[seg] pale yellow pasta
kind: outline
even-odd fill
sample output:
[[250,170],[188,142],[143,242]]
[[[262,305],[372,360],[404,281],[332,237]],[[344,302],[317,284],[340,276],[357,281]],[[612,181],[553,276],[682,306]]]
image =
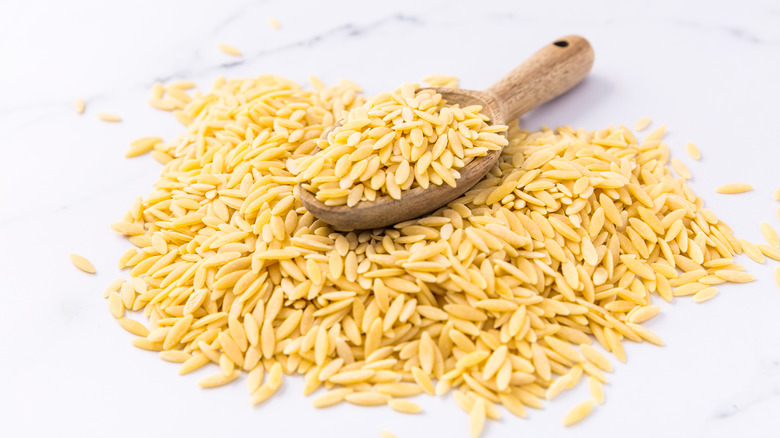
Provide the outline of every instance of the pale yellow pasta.
[[[487,419],[500,418],[499,403],[519,417],[587,377],[597,401],[612,366],[603,349],[625,362],[624,342],[664,343],[660,337],[642,325],[661,311],[652,301],[687,295],[700,302],[714,297],[717,283],[753,281],[732,258],[744,248],[731,232],[672,171],[662,125],[640,142],[626,127],[589,131],[563,127],[534,131],[491,126],[476,108],[448,108],[435,93],[410,85],[366,100],[351,81],[328,87],[313,77],[311,90],[281,77],[266,75],[248,79],[217,79],[211,91],[186,93],[192,83],[156,84],[149,101],[154,107],[175,112],[187,131],[169,141],[147,136],[132,143],[130,156],[151,151],[165,165],[152,193],[133,202],[130,210],[111,227],[137,247],[122,254],[119,266],[129,270],[130,281],[117,280],[106,289],[109,310],[123,328],[137,336],[131,344],[158,353],[163,360],[181,363],[180,375],[208,366],[215,372],[198,381],[206,389],[228,384],[247,371],[251,404],[265,403],[281,388],[284,374],[303,374],[305,395],[313,394],[315,407],[324,408],[344,402],[362,406],[386,406],[407,414],[422,409],[404,397],[453,393],[455,402],[468,414],[471,434],[480,435]],[[450,204],[426,216],[378,230],[338,232],[306,211],[299,199],[299,180],[328,202],[351,204],[380,196],[394,196],[420,184],[445,184],[457,179],[457,169],[477,156],[503,147],[499,161],[482,181]],[[567,426],[583,419],[595,405],[591,399],[575,407],[563,420]],[[767,257],[780,258],[780,249],[760,243],[754,247]],[[432,85],[456,85],[456,78],[432,77]],[[125,313],[142,311],[146,324],[126,318]],[[341,126],[326,134],[330,126],[343,119]]]
[[460,107],[447,104],[441,95],[430,89],[420,89],[418,85],[405,83],[394,91],[377,95],[346,113],[335,128],[327,133],[327,138],[318,142],[320,152],[299,160],[296,164],[299,181],[321,201],[328,205],[342,205],[353,206],[362,201],[373,201],[378,196],[388,196],[394,199],[400,199],[404,191],[417,187],[427,188],[430,184],[454,186],[460,175],[458,170],[473,160],[507,144],[507,139],[499,133],[506,131],[506,126],[490,125],[488,119],[480,113],[481,106]]

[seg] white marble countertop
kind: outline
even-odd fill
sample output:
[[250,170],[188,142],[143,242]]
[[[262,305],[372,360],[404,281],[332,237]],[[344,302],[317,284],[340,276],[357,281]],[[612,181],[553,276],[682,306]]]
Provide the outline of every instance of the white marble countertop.
[[[120,218],[136,195],[149,193],[160,167],[149,155],[127,161],[123,156],[130,140],[147,134],[170,138],[182,128],[171,116],[148,107],[145,100],[156,80],[190,79],[207,88],[217,76],[247,76],[270,72],[303,82],[312,73],[331,83],[342,77],[355,80],[370,94],[434,73],[460,76],[464,88],[483,89],[541,46],[564,34],[579,33],[592,41],[597,58],[590,78],[571,93],[525,116],[522,123],[529,128],[562,124],[593,129],[615,124],[631,125],[643,115],[668,126],[670,149],[695,173],[691,185],[742,238],[761,240],[758,224],[762,219],[780,227],[772,194],[778,186],[780,92],[780,4],[775,0],[711,1],[574,1],[530,2],[408,1],[382,2],[202,1],[44,1],[6,0],[0,3],[0,400],[0,435],[7,437],[60,436],[86,437],[231,436],[304,436],[375,437],[385,428],[402,438],[437,436],[468,437],[467,419],[450,398],[417,397],[427,412],[407,417],[385,408],[340,407],[316,411],[301,394],[302,380],[289,378],[280,394],[258,408],[250,407],[243,383],[204,392],[195,383],[200,375],[176,376],[176,367],[129,345],[130,336],[113,321],[101,293],[117,275],[116,259],[129,244],[110,230],[107,224]],[[521,420],[510,416],[488,425],[484,436],[776,437],[780,435],[780,290],[773,280],[774,262],[761,266],[739,257],[760,280],[749,285],[724,287],[716,299],[701,305],[679,298],[647,325],[668,343],[664,348],[628,343],[628,364],[619,364],[606,389],[607,402],[580,425],[565,430],[559,423],[564,413],[588,392],[583,384]],[[736,181],[754,184],[756,191],[738,196],[716,195],[714,186]],[[67,258],[72,251],[89,257],[99,272],[93,277],[75,270]],[[702,148],[702,162],[690,161],[682,146],[690,140]],[[219,52],[217,43],[233,44],[245,53],[239,59]],[[113,124],[96,120],[96,112],[118,112],[124,121]],[[87,112],[79,117],[71,107],[78,96],[87,100]],[[283,27],[277,31],[267,24],[268,17],[277,18]]]

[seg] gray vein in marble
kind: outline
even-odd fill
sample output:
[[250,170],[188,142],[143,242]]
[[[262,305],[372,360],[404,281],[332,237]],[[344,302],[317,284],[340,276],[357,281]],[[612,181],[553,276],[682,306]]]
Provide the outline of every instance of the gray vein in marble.
[[46,101],[33,104],[27,104],[18,106],[10,107],[0,108],[0,116],[15,113],[19,111],[30,110],[34,110],[40,107],[53,106],[58,106],[62,105],[62,101]]
[[[179,70],[170,74],[139,82],[124,88],[125,91],[138,88],[141,86],[148,90],[157,81],[163,82],[200,76],[211,72],[234,67],[259,60],[266,56],[281,52],[285,50],[307,47],[315,47],[336,37],[344,35],[349,36],[359,36],[368,34],[380,28],[397,23],[404,23],[410,25],[423,25],[422,21],[415,17],[398,13],[374,21],[361,26],[349,23],[318,33],[305,39],[266,49],[253,52],[239,60],[207,66],[198,70],[186,69]],[[22,109],[44,106],[60,106],[69,104],[63,101],[53,101],[43,103],[12,107],[0,108],[0,114],[16,112]],[[222,28],[239,17],[243,13],[245,8],[226,18],[217,28]],[[56,111],[24,122],[28,123],[59,114]],[[0,127],[0,133],[7,129],[21,127],[20,123],[12,126]],[[89,103],[102,96],[93,96],[84,99]],[[200,47],[190,56],[197,59]]]
[[245,4],[233,13],[229,15],[221,22],[214,27],[214,33],[216,33],[223,29],[247,13],[247,9],[254,5],[249,5]]
[[335,37],[343,35],[350,36],[358,36],[367,34],[385,26],[396,23],[404,23],[414,25],[420,25],[424,23],[418,18],[403,14],[395,14],[390,16],[374,21],[363,26],[357,26],[353,24],[345,24],[319,33],[302,40],[296,41],[279,46],[253,52],[239,60],[234,61],[211,66],[195,71],[178,71],[164,77],[157,79],[161,81],[183,78],[185,74],[192,76],[197,76],[217,70],[226,69],[240,65],[256,61],[266,56],[274,54],[286,50],[305,47],[314,47]]
[[[31,123],[45,120],[51,117],[62,115],[65,111],[69,114],[75,114],[73,107],[73,99],[68,101],[62,100],[50,100],[34,103],[27,103],[22,105],[5,107],[0,107],[0,116],[17,115],[22,111],[40,111],[31,118],[18,123],[9,124],[5,126],[0,122],[0,133],[13,128],[21,128]],[[88,108],[95,103],[105,99],[110,100],[103,92],[89,97],[83,97],[86,107]],[[81,114],[80,117],[89,117],[89,114]],[[50,110],[42,114],[39,113],[44,110]],[[136,84],[131,88],[137,88]]]
[[[0,134],[5,134],[13,130],[18,130],[27,126],[56,117],[61,116],[68,111],[73,112],[72,107],[68,106],[65,102],[50,101],[34,105],[27,105],[23,107],[10,107],[0,111],[0,115],[13,115],[21,118],[21,120],[8,122],[5,119],[0,125]],[[36,113],[23,116],[18,113],[26,110]]]
[[724,420],[739,414],[752,406],[766,401],[771,398],[780,397],[780,360],[772,360],[762,363],[760,372],[756,373],[753,379],[734,400],[730,401],[727,406],[720,409],[715,413],[714,418]]
[[[123,87],[126,92],[142,86],[147,89],[157,81],[165,82],[170,80],[195,77],[217,71],[251,63],[270,55],[291,49],[315,47],[339,36],[359,36],[368,34],[388,25],[399,23],[416,26],[424,24],[422,20],[416,17],[401,13],[396,13],[360,26],[350,23],[340,25],[300,40],[274,47],[253,52],[239,60],[211,65],[196,70],[181,69],[170,74]],[[721,32],[734,38],[752,44],[758,44],[769,42],[740,27],[724,26],[678,19],[674,19],[669,22],[676,26],[698,29],[704,29]],[[62,101],[49,101],[36,104],[0,108],[0,116],[21,111],[42,108],[49,108],[53,110],[44,114],[37,114],[21,123],[15,123],[4,126],[0,125],[0,132],[23,126],[28,123],[39,121],[60,114],[55,108],[70,106],[70,102]],[[227,16],[215,27],[217,31],[226,27],[246,13],[254,4],[247,4]],[[500,13],[490,14],[491,18],[498,18],[506,20],[522,20],[523,16],[519,16],[508,10]],[[201,46],[190,57],[197,59]],[[93,96],[86,98],[90,103],[101,96]],[[769,10],[769,14],[777,11]],[[447,23],[453,25],[459,23]]]
[[687,20],[675,19],[670,21],[672,24],[687,28],[711,30],[720,32],[739,40],[753,44],[759,44],[768,42],[742,28],[737,27],[703,23]]
[[95,190],[86,193],[82,196],[68,199],[47,209],[41,209],[37,211],[31,209],[22,211],[14,210],[7,210],[2,213],[9,213],[0,217],[0,229],[5,229],[6,226],[23,221],[28,222],[34,222],[38,220],[48,220],[53,214],[75,209],[81,205],[107,195],[105,187],[120,187],[129,182],[136,182],[140,180],[153,181],[160,172],[159,168],[135,173],[122,179],[116,180],[104,181],[100,186],[95,186]]

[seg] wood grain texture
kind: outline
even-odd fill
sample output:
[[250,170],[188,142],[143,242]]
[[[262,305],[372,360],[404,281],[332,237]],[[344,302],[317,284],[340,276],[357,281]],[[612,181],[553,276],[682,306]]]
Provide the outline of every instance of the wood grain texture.
[[[471,105],[482,105],[481,113],[487,116],[492,124],[506,124],[513,121],[526,112],[564,93],[581,81],[589,73],[594,57],[591,46],[584,38],[577,36],[566,36],[544,47],[485,91],[445,88],[432,88],[442,95],[448,105],[457,104],[463,107]],[[426,189],[418,187],[402,192],[401,199],[395,200],[388,196],[380,196],[374,201],[362,201],[353,206],[328,206],[320,201],[300,183],[297,188],[300,198],[306,209],[319,218],[341,231],[380,228],[418,217],[441,208],[461,195],[482,179],[497,162],[501,151],[491,151],[485,156],[476,158],[459,170],[461,176],[454,187],[445,184],[431,185]]]
[[486,90],[487,94],[491,95],[498,101],[506,121],[514,120],[529,111],[559,96],[572,88],[586,77],[592,66],[594,59],[594,53],[588,41],[582,37],[571,35],[559,39],[541,49]]

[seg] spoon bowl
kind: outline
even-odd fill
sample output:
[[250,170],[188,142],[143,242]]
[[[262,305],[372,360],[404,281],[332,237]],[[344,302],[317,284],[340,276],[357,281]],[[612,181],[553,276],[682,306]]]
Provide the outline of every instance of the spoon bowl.
[[[566,36],[546,46],[485,91],[437,87],[432,89],[441,95],[448,105],[457,105],[461,107],[480,105],[482,114],[488,117],[490,124],[503,125],[513,121],[526,112],[566,92],[582,80],[589,72],[595,56],[588,41],[578,36]],[[460,196],[482,179],[496,163],[501,154],[501,150],[491,150],[486,155],[476,158],[458,170],[460,174],[455,186],[431,184],[428,188],[416,187],[402,192],[400,199],[394,199],[389,196],[379,196],[373,201],[361,201],[351,207],[346,205],[330,206],[322,202],[301,184],[297,187],[302,203],[314,216],[332,225],[334,229],[343,231],[380,228],[418,217],[442,207]]]

